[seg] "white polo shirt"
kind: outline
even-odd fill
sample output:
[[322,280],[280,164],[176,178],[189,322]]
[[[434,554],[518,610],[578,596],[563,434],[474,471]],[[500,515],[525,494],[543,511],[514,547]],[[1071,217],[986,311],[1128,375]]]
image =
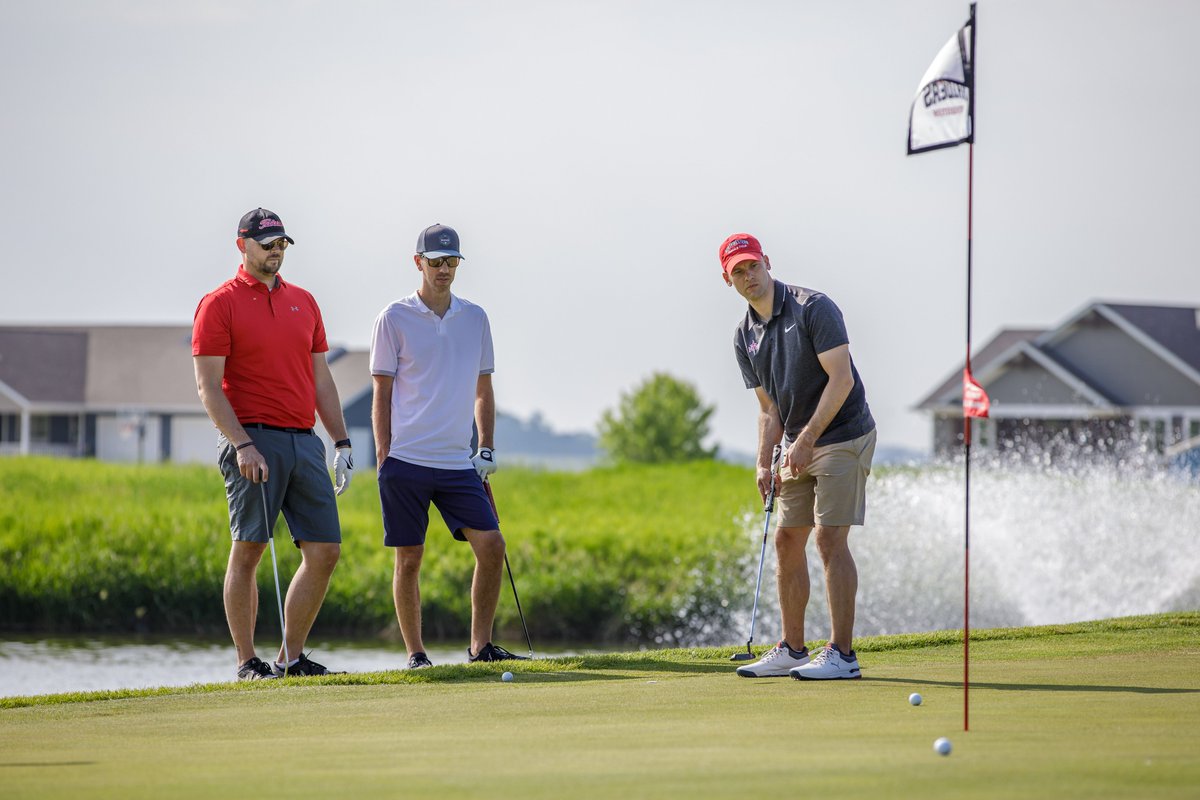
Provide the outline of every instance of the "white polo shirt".
[[442,469],[470,469],[472,428],[478,376],[494,373],[494,353],[489,321],[483,308],[453,295],[445,316],[440,318],[415,293],[389,304],[375,320],[370,355],[371,374],[394,377],[391,401],[391,439],[388,455],[413,464]]

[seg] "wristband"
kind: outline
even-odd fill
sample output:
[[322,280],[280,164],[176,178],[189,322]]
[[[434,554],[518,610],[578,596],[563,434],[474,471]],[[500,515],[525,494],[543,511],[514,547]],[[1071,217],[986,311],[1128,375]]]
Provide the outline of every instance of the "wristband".
[[243,449],[254,445],[253,439],[251,440],[236,446],[234,451],[240,451]]
[[335,449],[344,448],[342,447],[351,448],[351,442],[349,438],[340,440],[335,443]]

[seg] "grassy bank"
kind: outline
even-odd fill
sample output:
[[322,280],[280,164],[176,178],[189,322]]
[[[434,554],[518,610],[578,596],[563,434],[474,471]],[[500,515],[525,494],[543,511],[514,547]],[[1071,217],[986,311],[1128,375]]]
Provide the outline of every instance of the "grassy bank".
[[[553,473],[507,468],[494,475],[493,485],[523,605],[535,636],[667,643],[725,625],[733,609],[746,604],[753,560],[741,520],[756,509],[750,470],[722,464],[600,469],[582,473]],[[220,589],[229,548],[227,513],[216,467],[133,466],[58,459],[10,458],[0,460],[0,624],[6,629],[175,632],[220,631],[224,626]],[[343,554],[318,624],[326,632],[374,633],[395,628],[390,585],[392,552],[383,547],[377,490],[370,470],[357,473],[350,491],[339,500],[343,530]],[[439,516],[433,512],[422,580],[425,629],[434,637],[462,636],[469,618],[469,584],[473,562],[468,547],[451,539]],[[279,520],[281,578],[288,580],[300,560]],[[507,589],[498,614],[498,628],[514,634],[521,629]],[[270,569],[264,558],[259,588],[273,593]],[[264,612],[259,623],[265,632],[278,625]]]
[[[735,677],[725,650],[671,650],[540,661],[517,665],[512,683],[498,681],[501,664],[456,665],[423,670],[138,692],[96,703],[111,695],[11,699],[0,702],[0,762],[8,798],[82,794],[92,797],[223,797],[287,792],[298,797],[393,797],[398,793],[435,797],[749,797],[782,790],[853,797],[1192,797],[1200,780],[1200,759],[1193,744],[1200,735],[1200,612],[976,633],[972,648],[971,733],[962,732],[961,645],[945,633],[860,639],[864,679],[829,684]],[[934,755],[930,745],[943,735],[954,742],[950,757]],[[925,696],[919,708],[906,702],[911,691]]]

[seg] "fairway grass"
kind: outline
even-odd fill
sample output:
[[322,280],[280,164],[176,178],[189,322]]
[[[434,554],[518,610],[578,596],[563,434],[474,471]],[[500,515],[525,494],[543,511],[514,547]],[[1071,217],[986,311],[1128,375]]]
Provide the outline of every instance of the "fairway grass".
[[[130,692],[0,700],[0,786],[4,797],[519,797],[523,798],[805,796],[832,791],[843,797],[971,798],[976,797],[1197,797],[1200,786],[1200,613],[1191,612],[1069,625],[983,631],[972,634],[969,734],[963,731],[962,646],[954,632],[862,639],[858,645],[864,680],[824,683],[734,677],[729,648],[588,656],[513,664],[453,665],[429,670]],[[931,747],[940,735],[953,741],[953,754],[941,758]],[[919,708],[907,703],[914,690],[926,698]],[[516,673],[511,684],[498,679],[504,668]]]

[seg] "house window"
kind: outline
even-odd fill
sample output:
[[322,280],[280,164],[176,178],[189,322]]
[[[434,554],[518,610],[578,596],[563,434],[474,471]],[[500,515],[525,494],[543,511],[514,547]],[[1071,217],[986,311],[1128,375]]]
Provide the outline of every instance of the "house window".
[[0,443],[10,443],[19,442],[20,436],[20,416],[16,414],[2,414],[0,417]]
[[993,449],[995,442],[995,425],[993,420],[987,419],[973,419],[973,436],[977,445],[982,449]]
[[1188,427],[1187,438],[1190,440],[1200,436],[1200,419],[1193,419],[1188,422]]
[[0,414],[0,443],[4,443],[4,441],[20,441],[20,414]]
[[1138,421],[1138,433],[1143,445],[1157,453],[1163,453],[1165,448],[1166,432],[1167,425],[1164,419],[1143,419]]
[[79,418],[74,415],[36,415],[31,417],[30,424],[30,442],[52,444],[74,444],[78,442],[79,436]]

